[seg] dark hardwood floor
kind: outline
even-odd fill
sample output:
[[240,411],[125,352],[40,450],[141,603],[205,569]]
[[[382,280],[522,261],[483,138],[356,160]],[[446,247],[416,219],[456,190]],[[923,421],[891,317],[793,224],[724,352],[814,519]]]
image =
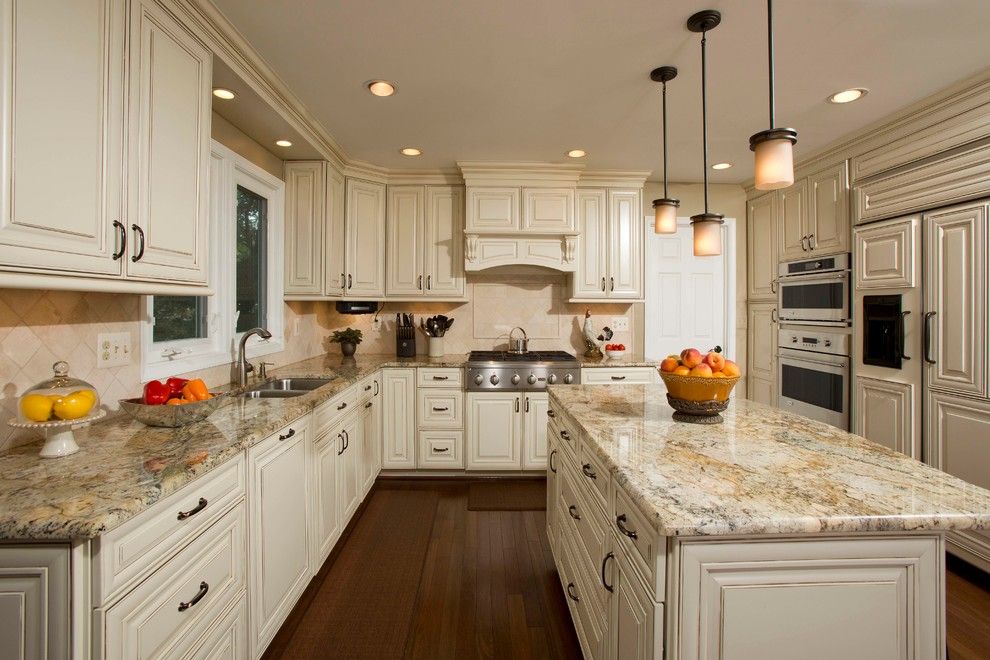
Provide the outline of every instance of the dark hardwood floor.
[[[468,511],[468,482],[460,481],[386,479],[379,481],[332,554],[268,648],[265,659],[330,658],[580,658],[580,651],[545,537],[545,511]],[[947,573],[947,620],[950,660],[990,659],[990,577],[950,556]]]

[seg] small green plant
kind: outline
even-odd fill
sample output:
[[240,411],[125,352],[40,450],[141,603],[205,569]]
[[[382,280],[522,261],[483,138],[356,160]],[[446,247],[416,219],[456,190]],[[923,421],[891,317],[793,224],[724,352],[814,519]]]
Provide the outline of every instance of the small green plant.
[[331,342],[340,344],[345,343],[355,344],[356,345],[362,342],[363,335],[361,330],[348,327],[343,330],[335,330],[330,339]]

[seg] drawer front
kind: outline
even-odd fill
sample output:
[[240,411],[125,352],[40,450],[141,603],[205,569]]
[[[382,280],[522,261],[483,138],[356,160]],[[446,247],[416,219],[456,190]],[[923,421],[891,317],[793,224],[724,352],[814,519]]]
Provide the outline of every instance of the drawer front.
[[418,406],[418,424],[419,428],[450,429],[463,429],[463,414],[464,396],[462,390],[444,389],[422,389],[417,392]]
[[565,592],[565,596],[585,658],[595,659],[603,657],[604,625],[598,609],[592,600],[585,575],[578,565],[573,544],[565,538],[561,542],[561,581]]
[[172,554],[208,527],[236,502],[243,499],[245,491],[245,470],[243,454],[196,480],[119,527],[98,538],[94,582],[93,602],[97,605],[106,605],[118,594],[157,568]]
[[214,627],[207,632],[188,653],[183,656],[183,660],[237,660],[249,657],[247,634],[247,613],[246,594],[242,594],[221,616]]
[[353,411],[358,406],[361,390],[361,385],[355,385],[348,388],[333,398],[325,402],[315,409],[314,415],[315,435],[320,435],[332,427],[337,426],[343,420],[344,416]]
[[107,611],[105,617],[106,658],[124,658],[174,657],[183,655],[221,619],[232,601],[243,597],[245,585],[245,505],[241,502],[199,537]]
[[419,446],[419,456],[418,467],[424,469],[460,469],[464,467],[463,453],[464,437],[463,430],[427,430],[418,432]]
[[[565,474],[561,483],[562,499],[566,507],[564,518],[571,531],[566,535],[574,539],[573,545],[576,552],[574,558],[584,570],[593,572],[605,556],[606,532],[603,523],[604,516],[592,505],[587,504],[586,499],[580,495],[569,474]],[[600,589],[589,590],[588,596],[595,598],[600,609],[604,608],[604,592]]]
[[569,456],[572,461],[576,461],[578,454],[578,436],[559,414],[553,417],[548,425],[548,430],[552,431],[554,437],[560,440],[558,444]]
[[604,462],[588,447],[586,443],[582,443],[580,449],[579,469],[581,482],[586,486],[584,490],[589,500],[599,508],[600,513],[604,515],[607,510],[607,501],[610,476]]
[[617,485],[614,489],[614,506],[609,521],[612,528],[614,537],[618,539],[621,550],[625,555],[648,587],[653,598],[661,602],[664,598],[665,568],[666,548],[657,546],[660,540],[646,518],[632,502],[624,490]]
[[598,368],[588,368],[582,369],[582,384],[653,384],[657,382],[657,370],[651,367],[602,367]]
[[430,368],[417,368],[417,386],[423,388],[463,388],[463,383],[462,369],[457,368]]
[[357,399],[359,404],[363,404],[375,397],[380,388],[380,384],[378,384],[379,372],[376,373],[363,379],[357,386]]

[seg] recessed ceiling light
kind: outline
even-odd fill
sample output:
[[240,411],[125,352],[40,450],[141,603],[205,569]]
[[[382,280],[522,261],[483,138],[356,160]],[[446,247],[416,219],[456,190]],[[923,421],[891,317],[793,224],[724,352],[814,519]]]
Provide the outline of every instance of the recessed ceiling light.
[[215,97],[225,100],[230,100],[235,98],[236,94],[232,91],[227,88],[213,88],[212,92]]
[[368,89],[373,95],[381,97],[387,97],[392,95],[396,92],[396,88],[394,84],[383,80],[373,80],[366,83]]
[[567,152],[567,156],[573,158],[581,158],[586,156],[587,154],[585,150],[578,149],[574,149]]
[[406,156],[418,156],[422,154],[421,149],[411,147],[401,148],[400,153]]
[[280,139],[275,141],[275,145],[282,147],[291,147],[293,143],[291,141],[284,139]]
[[852,88],[850,89],[844,90],[831,95],[827,99],[828,103],[839,104],[843,104],[858,100],[868,93],[869,90],[864,88]]
[[733,165],[727,162],[721,162],[714,164],[711,166],[713,170],[723,170],[731,168]]

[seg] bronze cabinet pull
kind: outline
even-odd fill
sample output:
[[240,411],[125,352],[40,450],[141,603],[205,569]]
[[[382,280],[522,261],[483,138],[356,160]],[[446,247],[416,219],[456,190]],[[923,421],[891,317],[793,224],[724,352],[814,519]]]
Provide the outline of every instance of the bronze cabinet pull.
[[417,286],[419,290],[423,290],[423,276],[419,274],[418,278],[418,282]]
[[353,288],[352,274],[348,274],[347,277],[347,288],[349,289]]
[[209,584],[203,580],[200,584],[199,590],[195,596],[190,601],[184,602],[179,602],[178,611],[182,612],[196,605],[209,591]]
[[580,599],[573,591],[575,586],[573,582],[572,582],[567,585],[566,590],[568,597],[575,601],[579,603]]
[[932,336],[931,327],[931,320],[936,316],[937,312],[933,311],[925,313],[923,329],[924,360],[930,364],[936,364],[937,361],[931,357],[931,340]]
[[548,458],[548,466],[551,472],[555,474],[557,473],[557,469],[555,468],[553,463],[553,459],[557,452],[557,450],[555,449],[551,451],[551,452]]
[[582,471],[585,476],[591,479],[596,480],[597,476],[595,471],[591,469],[591,465],[587,463],[582,466]]
[[614,292],[615,286],[614,281],[614,277],[610,277],[610,291]]
[[364,391],[368,391],[372,389],[372,385],[369,384],[364,387]]
[[347,403],[346,402],[342,402],[337,408],[338,411],[345,409],[347,407]]
[[603,587],[610,593],[614,592],[614,586],[607,583],[605,574],[606,566],[609,560],[614,558],[614,553],[610,552],[603,558],[601,565],[601,579]]
[[626,379],[626,376],[622,375],[621,376],[613,375],[612,377],[611,375],[611,380],[616,381],[621,381]]
[[279,435],[279,441],[283,441],[293,437],[295,435],[295,431],[294,428],[290,428],[288,432],[287,433],[283,435]]
[[344,438],[344,450],[348,449],[349,447],[349,433],[345,430],[343,431],[342,431]]
[[616,519],[616,525],[620,532],[632,539],[637,539],[638,535],[636,531],[628,529],[625,524],[627,519],[625,514],[620,514]]
[[908,311],[903,311],[901,314],[901,323],[895,336],[896,351],[900,358],[904,360],[910,360],[911,358],[904,353],[904,348],[906,329],[905,327],[906,317],[912,312]]
[[427,278],[427,290],[431,290],[432,288],[432,275],[428,275]]
[[556,414],[552,409],[548,409],[547,411],[547,415],[552,418],[556,417]]
[[346,449],[346,445],[344,443],[343,433],[338,433],[338,438],[341,442],[340,449],[337,453],[338,456],[342,455],[345,449]]
[[520,410],[520,399],[517,397],[515,400],[515,411],[517,414]]
[[113,226],[119,231],[119,248],[117,252],[112,253],[112,259],[116,261],[120,259],[126,252],[127,232],[126,227],[117,220],[113,221]]
[[433,406],[432,409],[433,412],[445,412],[449,411],[449,407],[439,407]]
[[813,233],[808,235],[808,241],[809,251],[813,250],[816,248],[817,244],[814,240],[814,238],[815,234]]
[[530,398],[526,396],[525,403],[525,412],[529,413],[530,411]]
[[340,274],[341,281],[341,285],[340,285],[342,290],[346,288],[346,278],[344,273]]
[[771,322],[773,323],[777,323],[778,321],[777,310],[775,306],[771,311]]
[[370,401],[366,403],[364,407],[365,409],[373,407],[372,406],[372,401],[371,403]]
[[433,447],[432,450],[435,453],[444,453],[450,450],[448,447],[439,448],[437,447]]
[[208,499],[200,497],[197,506],[187,511],[179,511],[177,515],[177,520],[185,520],[195,515],[207,507],[208,503]]
[[374,396],[378,396],[380,389],[379,383],[377,379],[376,378],[373,382],[375,387]]
[[570,441],[571,439],[567,431],[562,430],[560,433],[561,438],[566,439],[564,440]]
[[432,380],[437,381],[445,381],[449,380],[449,376],[440,376],[434,375],[433,377],[432,375]]
[[137,262],[143,257],[145,250],[145,234],[142,228],[136,224],[132,224],[131,229],[137,233],[140,240],[139,243],[139,249],[137,254],[131,257],[132,262]]
[[571,505],[568,507],[568,511],[571,517],[576,520],[581,520],[581,516],[577,512],[577,508],[575,505]]
[[602,276],[601,287],[602,292],[605,292],[606,290],[606,278]]

